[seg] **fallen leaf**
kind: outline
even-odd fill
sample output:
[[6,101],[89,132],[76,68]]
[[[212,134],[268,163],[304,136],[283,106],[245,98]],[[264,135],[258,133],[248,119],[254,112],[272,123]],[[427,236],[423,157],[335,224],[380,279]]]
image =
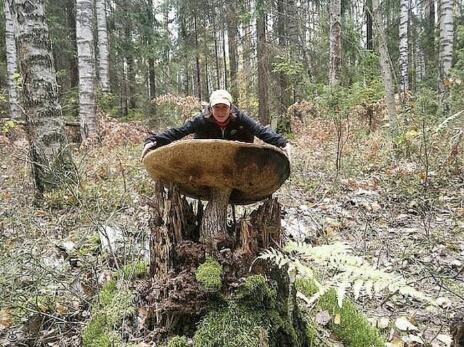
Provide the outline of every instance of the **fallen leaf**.
[[452,337],[449,335],[442,334],[438,334],[436,338],[441,342],[443,342],[447,347],[451,346],[452,342]]
[[68,307],[65,306],[57,302],[55,305],[55,311],[60,314],[65,314],[69,312]]
[[332,318],[327,310],[323,311],[320,311],[320,312],[316,314],[316,322],[320,325],[324,326],[328,324]]
[[334,324],[335,324],[339,325],[341,321],[341,317],[340,313],[337,313],[335,316],[334,320]]
[[436,301],[437,305],[443,308],[449,308],[451,305],[451,300],[445,297],[440,297],[436,299]]
[[413,342],[415,343],[414,346],[418,343],[422,345],[424,344],[424,342],[420,336],[409,334],[409,336],[407,336],[403,337],[403,341],[407,342],[405,343],[411,344]]
[[11,325],[11,319],[10,310],[9,308],[5,308],[0,310],[0,331],[4,329],[9,328]]
[[403,316],[396,319],[395,324],[396,328],[397,328],[402,331],[414,331],[419,329],[411,323],[410,322],[407,318]]
[[395,337],[395,338],[391,340],[391,342],[385,344],[386,346],[387,347],[403,347],[405,346],[404,341],[397,337]]
[[385,317],[380,318],[377,322],[377,328],[382,329],[386,329],[389,325],[389,319]]

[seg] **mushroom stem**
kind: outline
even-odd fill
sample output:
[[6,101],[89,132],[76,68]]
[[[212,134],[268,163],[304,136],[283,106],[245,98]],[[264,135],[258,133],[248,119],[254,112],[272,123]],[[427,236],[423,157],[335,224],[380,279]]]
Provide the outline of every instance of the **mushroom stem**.
[[218,244],[228,239],[227,230],[227,210],[229,199],[232,189],[224,189],[213,187],[211,189],[211,195],[208,203],[205,209],[200,230],[200,242],[208,246],[210,250],[214,252],[219,250],[217,248]]

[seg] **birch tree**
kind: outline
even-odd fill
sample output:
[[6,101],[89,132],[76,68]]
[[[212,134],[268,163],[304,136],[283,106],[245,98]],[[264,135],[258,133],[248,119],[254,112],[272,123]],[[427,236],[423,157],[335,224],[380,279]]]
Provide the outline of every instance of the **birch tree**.
[[453,45],[453,37],[454,33],[453,26],[453,0],[440,0],[439,5],[439,27],[440,31],[439,42],[439,65],[438,88],[441,101],[445,99],[449,92],[449,71],[452,65]]
[[330,0],[330,24],[329,31],[330,29],[329,46],[329,85],[334,86],[338,85],[340,80],[341,64],[341,0]]
[[29,143],[31,166],[36,191],[35,198],[38,203],[43,197],[44,192],[65,184],[69,178],[73,178],[74,166],[65,131],[61,108],[57,100],[57,87],[56,76],[45,12],[44,0],[29,1],[25,0],[8,0],[15,28],[22,81],[27,136]]
[[7,72],[8,92],[8,97],[10,113],[10,119],[17,119],[21,118],[21,111],[18,102],[17,78],[19,77],[18,72],[17,65],[16,44],[15,40],[13,19],[12,18],[8,1],[4,1],[5,27],[5,43]]
[[[393,139],[396,139],[398,135],[398,129],[396,109],[393,84],[393,77],[391,63],[389,56],[385,34],[384,24],[382,20],[383,17],[380,12],[380,7],[379,0],[372,0],[373,18],[375,31],[377,35],[380,57],[380,63],[386,96],[390,130]],[[397,155],[395,151],[394,155]]]
[[95,11],[97,20],[98,56],[98,63],[99,81],[101,89],[105,93],[110,91],[109,78],[109,59],[108,36],[107,26],[106,7],[106,0],[96,0],[96,11]]
[[400,40],[399,47],[399,56],[400,84],[400,88],[402,92],[409,90],[409,76],[408,63],[409,59],[408,48],[409,47],[408,36],[409,14],[410,0],[401,0],[400,7],[400,12],[399,35]]
[[99,131],[98,126],[95,85],[95,66],[94,43],[92,28],[92,22],[93,16],[91,0],[77,0],[76,5],[76,34],[78,61],[79,79],[79,113],[81,140],[84,141],[90,137],[96,137]]

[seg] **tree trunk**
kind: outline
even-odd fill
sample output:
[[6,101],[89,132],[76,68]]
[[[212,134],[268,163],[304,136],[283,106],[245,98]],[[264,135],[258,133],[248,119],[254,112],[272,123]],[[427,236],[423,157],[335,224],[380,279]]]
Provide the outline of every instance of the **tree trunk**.
[[256,20],[257,42],[258,85],[259,108],[258,113],[258,119],[262,125],[268,125],[270,120],[269,113],[269,94],[268,90],[269,86],[269,67],[266,37],[266,13],[264,9],[264,4],[263,0],[258,0],[257,7],[258,16]]
[[239,92],[237,83],[238,63],[238,36],[239,38],[238,26],[237,11],[236,13],[237,4],[235,0],[231,0],[226,3],[226,10],[229,16],[229,20],[227,22],[227,33],[229,53],[228,55],[229,61],[229,78],[228,89],[234,100],[238,100],[238,92]]
[[102,92],[106,93],[110,91],[109,74],[109,59],[108,36],[106,16],[106,0],[96,0],[96,13],[97,21],[98,43],[98,63],[99,79],[100,85]]
[[20,77],[17,68],[17,64],[16,45],[14,31],[14,25],[10,10],[10,6],[7,0],[4,3],[5,25],[5,43],[7,72],[8,90],[8,98],[10,114],[9,113],[9,118],[17,120],[22,118],[21,110],[18,101],[17,79]]
[[[384,84],[389,120],[389,124],[393,142],[394,144],[398,134],[398,129],[395,98],[394,94],[392,70],[386,40],[384,25],[379,8],[379,0],[372,0],[373,12],[373,18],[379,44],[380,57],[380,62]],[[393,145],[395,158],[397,157],[396,146]]]
[[373,51],[373,32],[372,7],[372,0],[367,0],[366,3],[365,15],[366,17],[366,49],[371,51],[372,49]]
[[449,72],[452,66],[453,46],[453,38],[454,34],[453,25],[453,0],[440,0],[439,15],[440,40],[439,43],[439,69],[438,88],[441,101],[445,100],[449,94]]
[[400,9],[399,37],[400,38],[399,49],[399,55],[400,85],[400,89],[403,93],[409,90],[409,42],[408,37],[409,29],[408,31],[409,21],[409,14],[410,0],[401,0]]
[[340,81],[341,65],[341,0],[330,0],[330,22],[329,55],[329,86],[333,87],[338,85]]
[[61,108],[57,99],[57,83],[46,19],[44,1],[38,0],[33,2],[25,0],[8,0],[14,23],[18,48],[24,98],[24,107],[26,122],[26,128],[30,149],[30,160],[32,167],[32,172],[36,190],[36,203],[40,203],[44,192],[68,184],[74,177],[75,170],[67,140]]
[[98,123],[96,102],[95,79],[95,66],[94,43],[92,28],[93,15],[92,0],[77,0],[76,5],[76,33],[79,75],[79,113],[81,137],[83,142],[89,138],[96,138],[99,132]]

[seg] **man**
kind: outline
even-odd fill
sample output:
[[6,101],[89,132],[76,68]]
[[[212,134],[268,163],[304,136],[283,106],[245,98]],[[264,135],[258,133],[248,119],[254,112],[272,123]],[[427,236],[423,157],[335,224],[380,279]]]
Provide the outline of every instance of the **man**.
[[190,134],[194,134],[194,139],[220,139],[253,143],[255,136],[267,143],[273,145],[282,149],[286,155],[290,158],[291,146],[286,139],[269,128],[262,126],[240,110],[238,107],[232,104],[232,96],[225,90],[215,90],[210,97],[210,103],[201,114],[185,122],[182,126],[172,128],[160,133],[151,135],[146,139],[141,158],[142,160],[149,151],[157,147],[163,146],[180,139]]

